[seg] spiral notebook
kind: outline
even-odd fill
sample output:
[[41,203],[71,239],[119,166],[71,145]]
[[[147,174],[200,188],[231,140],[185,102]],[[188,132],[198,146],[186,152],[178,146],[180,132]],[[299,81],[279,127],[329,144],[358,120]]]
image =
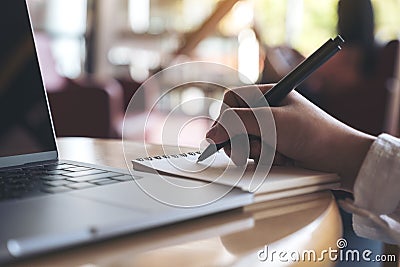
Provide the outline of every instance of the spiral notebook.
[[200,152],[196,151],[187,153],[162,155],[144,158],[139,158],[132,161],[134,170],[156,173],[163,175],[169,175],[189,179],[194,179],[213,183],[217,183],[240,188],[245,191],[251,192],[255,193],[255,201],[262,201],[276,199],[330,189],[336,189],[339,185],[339,178],[336,174],[319,172],[310,170],[292,167],[274,166],[271,168],[256,164],[249,159],[247,166],[236,166],[224,152],[217,152],[214,157],[211,157],[200,163],[196,162]]

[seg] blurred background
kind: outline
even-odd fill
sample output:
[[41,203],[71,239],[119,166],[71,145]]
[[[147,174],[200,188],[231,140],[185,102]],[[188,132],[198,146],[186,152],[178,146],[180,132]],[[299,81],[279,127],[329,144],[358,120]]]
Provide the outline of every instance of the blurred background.
[[[157,107],[151,111],[151,119],[147,116],[156,98],[164,93],[166,89],[192,77],[205,77],[226,87],[233,87],[251,83],[265,83],[276,82],[331,37],[341,34],[347,42],[343,49],[306,80],[297,90],[330,114],[353,127],[374,135],[384,132],[399,136],[400,120],[400,70],[399,66],[400,0],[181,0],[27,0],[29,6],[45,84],[53,116],[57,137],[74,136],[105,138],[122,138],[143,142],[168,144],[171,139],[171,145],[198,146],[212,122],[218,115],[220,106],[200,100],[206,98],[221,99],[225,88],[216,86],[210,87],[199,84],[179,87],[165,96]],[[242,75],[229,75],[212,69],[198,67],[172,75],[165,75],[158,84],[148,83],[135,96],[135,105],[125,114],[132,97],[149,77],[175,64],[192,61],[207,61],[222,64],[239,71]],[[357,238],[352,230],[350,215],[342,213],[345,237],[353,247],[389,252],[398,248],[385,246],[380,242]],[[173,130],[163,129],[167,119]],[[351,263],[339,266],[364,266]],[[377,263],[368,266],[382,266]]]
[[[28,0],[32,20],[45,82],[53,114],[57,136],[82,136],[108,138],[121,137],[123,117],[130,99],[139,86],[153,74],[174,64],[199,60],[220,63],[237,70],[248,78],[245,82],[238,77],[220,77],[221,83],[227,86],[235,86],[248,83],[274,82],[330,38],[337,34],[338,0],[115,0]],[[163,89],[161,85],[154,88],[147,88],[139,97],[143,98],[143,105],[137,105],[128,117],[129,139],[160,143],[160,123],[165,113],[185,101],[206,96],[220,98],[224,91],[220,88],[198,88],[194,86],[171,93],[160,109],[160,118],[148,125],[145,134],[140,126],[153,95]],[[400,0],[373,0],[374,22],[374,39],[377,47],[386,47],[389,42],[398,39],[400,32]],[[197,121],[194,125],[182,132],[181,142],[185,145],[196,145],[209,126],[209,121]],[[210,116],[214,118],[218,113],[218,108],[206,106],[181,109],[179,121],[195,116]],[[388,106],[394,107],[385,93],[383,104],[379,108],[385,114],[375,120],[386,121]],[[373,131],[381,132],[387,129],[387,122],[375,127]],[[311,82],[304,91],[309,94],[317,91]],[[199,69],[192,72],[219,77],[217,73],[210,73]],[[395,63],[391,62],[390,79],[396,76]],[[396,47],[388,57],[390,62],[396,58]],[[174,84],[174,77],[166,77],[165,84]],[[389,78],[385,79],[383,91],[387,90]],[[360,115],[373,120],[364,110]],[[319,102],[318,96],[313,94],[310,98]],[[353,125],[368,131],[368,127]],[[335,111],[327,111],[336,116]]]

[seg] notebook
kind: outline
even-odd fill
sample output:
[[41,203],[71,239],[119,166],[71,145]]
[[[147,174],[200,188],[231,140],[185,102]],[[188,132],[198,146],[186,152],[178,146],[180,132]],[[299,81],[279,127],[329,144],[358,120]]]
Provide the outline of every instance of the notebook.
[[272,168],[265,166],[256,164],[251,160],[244,166],[236,166],[224,152],[220,151],[213,156],[199,163],[196,162],[200,152],[196,151],[185,153],[162,155],[144,158],[139,158],[132,161],[134,169],[142,171],[170,175],[213,183],[221,184],[232,187],[241,189],[255,194],[255,201],[263,201],[288,197],[329,189],[336,189],[340,184],[339,178],[337,174],[319,172],[300,168],[284,166],[272,166]]
[[[203,194],[193,196],[173,191],[163,190],[155,175],[146,173],[130,172],[126,169],[120,169],[78,162],[59,160],[54,132],[32,33],[26,2],[22,0],[8,0],[0,2],[0,34],[4,37],[0,43],[0,212],[0,264],[53,250],[96,241],[138,231],[241,207],[252,202],[253,195],[238,189],[225,194],[227,186],[216,184]],[[224,193],[224,197],[208,205],[185,207],[167,205],[145,193],[138,185],[137,181],[142,181],[150,187],[160,191],[167,198],[172,195],[182,205],[195,201],[201,202],[212,194],[219,195]],[[178,182],[183,186],[201,186],[205,183],[194,181]],[[168,180],[174,183],[174,177]]]

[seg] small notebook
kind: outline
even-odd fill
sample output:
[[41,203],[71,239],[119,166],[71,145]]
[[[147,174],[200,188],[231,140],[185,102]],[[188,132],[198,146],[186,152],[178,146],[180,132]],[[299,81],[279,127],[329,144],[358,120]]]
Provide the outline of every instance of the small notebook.
[[218,152],[213,156],[200,163],[196,163],[198,157],[201,152],[180,153],[182,154],[162,155],[137,159],[132,161],[134,170],[157,173],[164,175],[170,175],[185,178],[217,183],[240,188],[246,191],[255,193],[256,199],[264,201],[309,193],[329,189],[333,189],[339,187],[339,178],[336,174],[319,172],[295,167],[272,166],[272,168],[255,163],[249,160],[246,166],[236,166],[224,152]]

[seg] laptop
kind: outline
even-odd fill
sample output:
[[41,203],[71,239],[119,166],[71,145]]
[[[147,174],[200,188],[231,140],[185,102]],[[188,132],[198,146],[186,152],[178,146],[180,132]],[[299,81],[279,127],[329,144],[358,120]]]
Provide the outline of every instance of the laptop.
[[[207,191],[212,195],[225,195],[222,198],[209,204],[183,208],[165,204],[154,199],[141,189],[137,181],[141,180],[159,190],[158,183],[161,179],[157,175],[138,172],[131,173],[127,170],[117,169],[78,162],[59,160],[50,112],[38,62],[26,0],[7,0],[0,3],[0,33],[2,37],[0,44],[0,212],[0,263],[8,262],[51,251],[104,239],[227,210],[237,208],[252,202],[252,195],[237,189],[227,190],[226,186],[214,184],[208,187]],[[204,183],[199,181],[187,181],[181,179],[178,183],[188,186],[201,187]],[[174,195],[183,203],[192,201],[194,197],[190,194]],[[200,200],[208,198],[208,193],[195,195]],[[175,192],[165,192],[165,194],[177,194]]]

